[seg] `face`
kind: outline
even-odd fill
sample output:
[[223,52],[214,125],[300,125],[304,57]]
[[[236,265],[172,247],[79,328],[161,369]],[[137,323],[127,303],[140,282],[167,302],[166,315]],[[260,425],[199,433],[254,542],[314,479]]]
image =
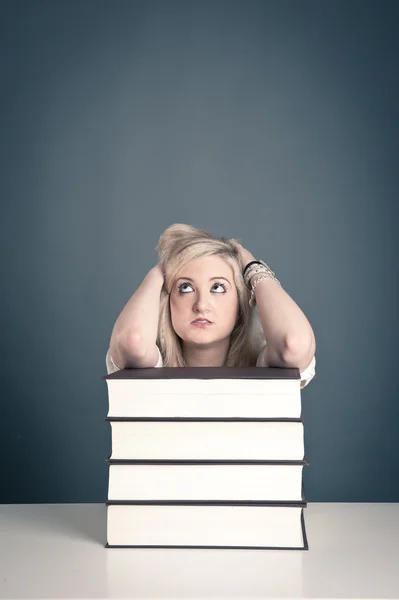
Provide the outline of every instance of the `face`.
[[[229,337],[237,320],[239,307],[237,291],[234,281],[232,269],[228,263],[219,256],[206,256],[191,261],[178,273],[171,290],[170,297],[171,318],[174,329],[178,336],[187,344],[195,346],[212,346]],[[205,319],[206,322],[194,322],[199,319]]]

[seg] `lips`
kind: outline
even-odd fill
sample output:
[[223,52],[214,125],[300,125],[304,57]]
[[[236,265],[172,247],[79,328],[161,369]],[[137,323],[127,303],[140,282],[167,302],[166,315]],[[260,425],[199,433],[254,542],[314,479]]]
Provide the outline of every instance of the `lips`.
[[193,321],[191,322],[193,323],[212,323],[209,320],[205,319],[197,319]]

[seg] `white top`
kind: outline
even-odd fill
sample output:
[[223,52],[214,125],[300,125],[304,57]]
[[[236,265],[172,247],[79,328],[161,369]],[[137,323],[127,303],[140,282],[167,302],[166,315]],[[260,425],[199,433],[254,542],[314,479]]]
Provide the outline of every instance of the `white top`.
[[399,554],[399,503],[345,503],[309,502],[304,511],[309,550],[294,551],[194,549],[130,549],[104,548],[106,537],[106,508],[104,504],[40,504],[0,505],[0,599],[115,600],[148,600],[172,598],[195,600],[292,599],[356,599],[399,598],[398,558]]
[[[315,370],[316,360],[314,355],[311,362],[309,365],[304,371],[300,372],[301,384],[301,388],[303,388],[312,380],[315,375]],[[107,374],[113,373],[122,369],[116,365],[112,358],[110,352],[109,348],[106,355],[106,362]],[[265,367],[268,365],[265,363],[264,350],[267,344],[265,344],[259,354],[256,365],[258,367]],[[162,357],[159,349],[157,345],[158,353],[158,361],[155,367],[157,368],[163,366]]]

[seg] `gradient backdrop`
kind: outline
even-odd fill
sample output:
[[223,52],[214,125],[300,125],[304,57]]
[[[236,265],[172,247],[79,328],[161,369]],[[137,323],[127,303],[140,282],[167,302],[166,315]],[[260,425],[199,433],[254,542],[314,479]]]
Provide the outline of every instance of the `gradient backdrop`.
[[1,452],[0,503],[104,502],[107,494],[107,457],[110,451],[110,427],[104,420],[107,408],[105,356],[115,319],[150,267],[156,263],[155,245],[161,232],[172,222],[191,223],[219,235],[237,237],[257,256],[266,260],[311,322],[317,338],[317,375],[303,393],[306,455],[311,465],[303,471],[308,501],[399,501],[398,260],[399,51],[397,2],[305,0],[257,1],[14,0],[1,2],[1,214],[4,267],[1,315],[2,319]]

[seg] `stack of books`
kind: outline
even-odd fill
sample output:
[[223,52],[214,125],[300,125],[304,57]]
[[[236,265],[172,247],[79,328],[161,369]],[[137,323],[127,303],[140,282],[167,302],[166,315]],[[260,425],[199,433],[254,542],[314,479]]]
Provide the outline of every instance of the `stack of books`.
[[309,464],[304,455],[304,437],[299,370],[267,367],[232,368],[223,367],[125,369],[103,377],[107,383],[109,408],[106,420],[110,423],[112,452],[107,460],[109,464],[109,478],[107,506],[107,547],[143,547],[293,549],[308,550],[303,510],[307,504],[303,489],[303,467]]

